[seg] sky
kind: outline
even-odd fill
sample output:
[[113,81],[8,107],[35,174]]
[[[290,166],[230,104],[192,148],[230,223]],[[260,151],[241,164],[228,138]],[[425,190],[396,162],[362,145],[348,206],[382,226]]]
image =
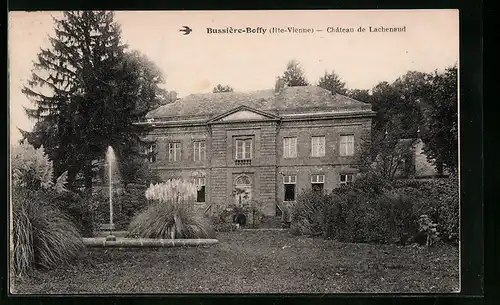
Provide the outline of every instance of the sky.
[[[308,80],[314,84],[327,71],[335,70],[349,89],[371,89],[381,81],[392,81],[411,70],[426,72],[440,70],[459,62],[459,33],[458,10],[393,10],[389,11],[195,11],[173,12],[149,11],[115,11],[115,20],[121,25],[123,42],[132,50],[138,50],[158,65],[166,81],[164,88],[178,92],[180,97],[193,93],[210,92],[216,84],[229,85],[237,91],[247,91],[273,88],[277,76],[282,74],[289,60],[295,59],[300,62]],[[31,103],[21,92],[22,85],[29,79],[33,63],[41,47],[49,47],[48,37],[54,35],[53,17],[62,17],[62,12],[9,12],[9,21],[10,135],[12,143],[20,139],[17,127],[29,131],[33,124],[24,113],[23,107],[32,107]],[[206,28],[223,29],[228,28],[254,28],[258,33],[208,34]],[[314,29],[314,33],[269,33],[272,27]],[[405,32],[370,32],[370,28],[382,27],[405,27]],[[328,33],[327,28],[354,28],[354,33]],[[194,30],[187,36],[178,30],[185,25]],[[366,32],[357,32],[358,27],[364,27]]]

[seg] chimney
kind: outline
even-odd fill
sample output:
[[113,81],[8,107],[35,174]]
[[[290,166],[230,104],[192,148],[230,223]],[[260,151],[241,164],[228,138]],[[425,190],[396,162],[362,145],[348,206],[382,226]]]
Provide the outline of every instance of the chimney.
[[282,77],[278,77],[276,81],[275,88],[275,94],[278,94],[282,91],[285,86],[285,82],[283,78]]

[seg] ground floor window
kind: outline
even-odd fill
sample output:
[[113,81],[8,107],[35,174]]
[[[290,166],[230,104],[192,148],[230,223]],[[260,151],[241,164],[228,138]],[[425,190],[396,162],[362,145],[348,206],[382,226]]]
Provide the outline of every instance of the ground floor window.
[[347,185],[353,182],[354,174],[352,173],[342,173],[344,174],[340,174],[340,185]]
[[205,202],[206,192],[206,179],[203,177],[199,178],[195,178],[194,181],[198,188],[197,191],[197,197],[196,201],[200,203],[204,203]]
[[324,183],[325,179],[324,175],[312,175],[311,178],[311,184],[313,191],[319,192],[323,192],[324,187]]
[[290,176],[292,175],[288,176],[284,176],[284,201],[295,201],[296,187],[296,176]]

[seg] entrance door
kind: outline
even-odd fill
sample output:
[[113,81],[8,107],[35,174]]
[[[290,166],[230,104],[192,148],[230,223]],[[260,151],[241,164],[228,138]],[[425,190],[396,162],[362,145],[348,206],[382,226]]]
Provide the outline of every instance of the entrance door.
[[237,206],[241,206],[240,207],[249,205],[252,197],[252,188],[251,181],[249,177],[245,175],[241,175],[236,178],[233,193],[234,198],[236,207]]

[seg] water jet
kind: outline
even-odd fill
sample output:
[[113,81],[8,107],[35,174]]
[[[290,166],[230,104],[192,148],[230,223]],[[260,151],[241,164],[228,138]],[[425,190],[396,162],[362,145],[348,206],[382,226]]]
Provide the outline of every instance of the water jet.
[[110,215],[108,227],[109,229],[109,234],[106,238],[106,241],[116,241],[116,237],[113,234],[114,227],[113,218],[113,177],[112,172],[113,174],[113,168],[116,164],[116,156],[112,147],[110,146],[109,145],[106,154],[106,160],[108,167],[108,173],[109,195],[109,209]]

